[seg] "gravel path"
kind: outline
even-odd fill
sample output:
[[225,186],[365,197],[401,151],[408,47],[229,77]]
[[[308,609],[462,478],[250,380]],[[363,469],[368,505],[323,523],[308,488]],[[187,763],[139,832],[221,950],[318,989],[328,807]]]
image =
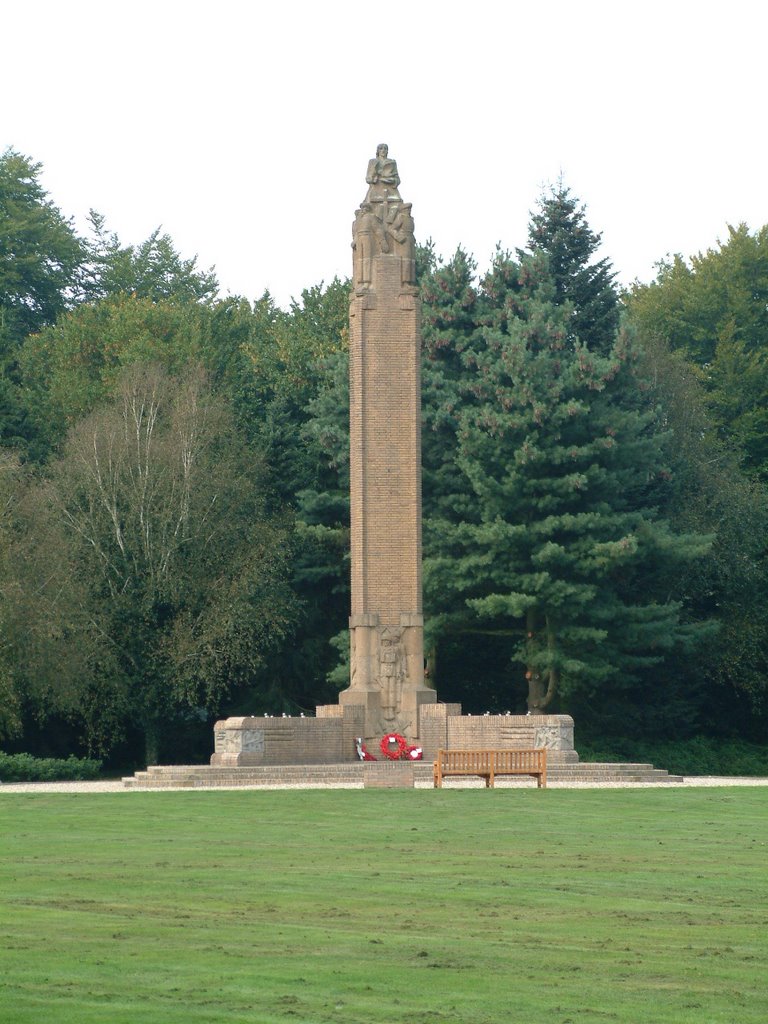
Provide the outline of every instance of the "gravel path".
[[[0,783],[0,800],[4,793],[90,793],[119,792],[129,794],[139,792],[195,792],[219,790],[296,789],[311,788],[362,788],[362,784],[355,786],[345,785],[335,786],[262,786],[210,787],[151,789],[127,789],[119,779],[112,781],[39,783]],[[684,778],[683,782],[637,783],[597,783],[577,782],[573,783],[551,782],[548,788],[596,789],[601,788],[641,788],[658,787],[667,788],[755,786],[768,786],[768,778],[703,776]],[[484,788],[484,783],[479,778],[476,782],[469,780],[453,781],[448,784],[448,788]],[[499,781],[496,788],[512,788],[516,785],[525,787],[527,781]],[[416,788],[432,788],[431,782],[426,782]]]

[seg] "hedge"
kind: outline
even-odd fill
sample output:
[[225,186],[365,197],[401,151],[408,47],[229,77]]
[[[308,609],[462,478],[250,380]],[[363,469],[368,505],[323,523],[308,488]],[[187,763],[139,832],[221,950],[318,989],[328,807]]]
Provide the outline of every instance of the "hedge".
[[101,761],[77,758],[71,755],[67,759],[40,758],[24,753],[10,755],[0,751],[0,781],[11,782],[75,781],[98,779],[102,764]]

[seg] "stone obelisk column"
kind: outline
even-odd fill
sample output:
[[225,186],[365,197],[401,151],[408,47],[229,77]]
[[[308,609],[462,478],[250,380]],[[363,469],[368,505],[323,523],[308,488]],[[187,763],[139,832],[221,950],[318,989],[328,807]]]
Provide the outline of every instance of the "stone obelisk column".
[[353,228],[354,276],[350,307],[350,427],[351,567],[352,601],[350,623],[351,655],[350,687],[340,694],[340,704],[366,706],[366,740],[371,741],[396,731],[414,742],[419,736],[419,705],[436,701],[435,691],[424,683],[421,548],[420,328],[420,304],[414,270],[414,227],[410,205],[401,201],[396,161],[389,159],[387,145],[380,145],[367,173],[368,193],[357,212]]

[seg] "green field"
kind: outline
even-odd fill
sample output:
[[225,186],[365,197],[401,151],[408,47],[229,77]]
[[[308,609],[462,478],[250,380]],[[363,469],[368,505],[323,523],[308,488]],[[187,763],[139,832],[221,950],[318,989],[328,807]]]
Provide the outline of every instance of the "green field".
[[679,789],[586,791],[515,789],[483,790],[321,791],[0,795],[0,1021],[4,1024],[164,1024],[259,1022],[411,1024],[580,1024],[588,1022],[765,1024],[768,1019],[768,788]]

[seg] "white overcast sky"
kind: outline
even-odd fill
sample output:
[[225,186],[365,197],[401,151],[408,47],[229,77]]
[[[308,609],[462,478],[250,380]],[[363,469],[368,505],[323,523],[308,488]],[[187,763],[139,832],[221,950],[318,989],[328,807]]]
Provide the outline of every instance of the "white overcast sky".
[[203,268],[215,264],[223,290],[255,298],[268,289],[283,306],[304,288],[351,272],[350,233],[354,210],[365,194],[364,170],[378,142],[386,141],[398,163],[403,199],[412,202],[417,235],[448,257],[460,243],[486,267],[498,241],[508,248],[525,244],[528,215],[542,189],[560,177],[587,205],[588,219],[623,282],[652,279],[654,263],[669,253],[694,254],[727,237],[727,224],[746,221],[753,230],[768,222],[767,10],[764,0],[719,2],[678,0],[439,1],[245,0],[97,0],[0,1],[0,151],[10,146],[44,164],[43,182],[55,204],[84,231],[88,208],[98,209],[124,242],[138,242],[161,224],[185,257],[197,254]]

